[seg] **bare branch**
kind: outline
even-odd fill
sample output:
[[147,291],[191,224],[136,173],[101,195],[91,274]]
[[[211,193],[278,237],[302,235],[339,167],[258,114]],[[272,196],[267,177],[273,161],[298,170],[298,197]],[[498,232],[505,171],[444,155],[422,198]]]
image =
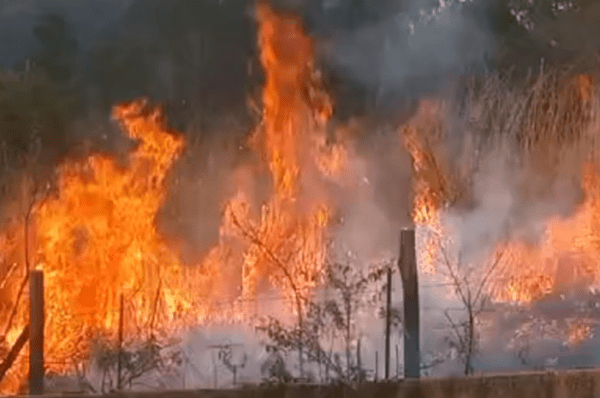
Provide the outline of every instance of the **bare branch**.
[[462,335],[459,331],[459,325],[455,324],[455,323],[449,314],[447,310],[443,312],[447,320],[450,322],[452,329],[456,335],[456,337],[461,347],[465,347],[466,343],[465,345],[464,339]]
[[504,254],[504,251],[501,251],[501,252],[497,254],[495,259],[491,266],[489,268],[480,285],[477,293],[475,297],[475,302],[478,302],[477,301],[487,285],[487,283],[489,278],[493,273],[499,264]]
[[26,343],[29,337],[29,325],[26,325],[13,346],[10,350],[7,356],[4,361],[0,365],[0,383],[18,356],[23,347]]
[[17,267],[18,263],[16,262],[14,262],[10,267],[5,275],[0,282],[0,290],[1,290],[5,287],[8,280],[12,274],[12,273]]
[[466,305],[468,302],[467,298],[463,292],[461,287],[462,285],[458,276],[454,270],[452,264],[449,259],[447,255],[446,251],[444,247],[440,247],[440,251],[441,251],[444,257],[444,261],[450,275],[455,288],[460,297],[462,302]]
[[287,268],[284,264],[264,243],[253,231],[251,233],[250,229],[244,228],[232,209],[229,210],[232,223],[237,227],[244,237],[261,249],[269,258],[282,272],[290,284],[292,289],[296,295],[299,295],[299,291],[297,287],[293,277]]

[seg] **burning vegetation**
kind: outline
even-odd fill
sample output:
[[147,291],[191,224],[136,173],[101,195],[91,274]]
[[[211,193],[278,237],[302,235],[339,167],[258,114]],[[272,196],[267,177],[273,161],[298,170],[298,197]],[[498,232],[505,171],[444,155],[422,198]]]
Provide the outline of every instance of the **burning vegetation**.
[[[129,138],[138,142],[123,166],[110,156],[92,155],[84,161],[68,161],[59,168],[56,192],[45,197],[32,212],[32,224],[3,234],[5,256],[1,293],[4,298],[0,320],[6,328],[6,344],[11,347],[28,321],[28,307],[15,300],[28,293],[23,288],[32,268],[43,268],[47,279],[47,336],[45,342],[49,372],[67,372],[88,359],[96,339],[115,341],[119,322],[120,296],[124,296],[125,340],[139,336],[139,332],[168,336],[216,318],[244,320],[252,316],[252,309],[245,304],[255,298],[265,281],[291,298],[293,311],[299,314],[304,310],[304,302],[320,282],[325,258],[326,229],[331,219],[326,200],[305,198],[306,183],[321,174],[335,174],[343,165],[343,148],[333,148],[325,143],[324,127],[333,110],[312,64],[312,44],[296,17],[276,14],[268,5],[261,3],[257,5],[262,64],[267,74],[263,95],[263,120],[252,137],[252,144],[260,158],[264,160],[272,177],[273,196],[258,209],[252,207],[243,188],[225,207],[220,243],[212,249],[201,264],[182,264],[176,252],[157,231],[156,219],[167,194],[167,174],[185,146],[180,134],[168,130],[161,111],[140,100],[115,107],[113,115]],[[26,356],[22,355],[2,384],[2,391],[16,391],[27,373]],[[241,284],[240,303],[231,303],[231,312],[211,306],[228,284]],[[241,262],[240,280],[223,280],[223,272],[235,261]],[[24,264],[18,264],[24,243],[32,247]],[[25,242],[10,234],[22,233],[21,229],[33,232]]]
[[[525,90],[511,89],[497,77],[489,77],[483,87],[471,88],[465,118],[470,118],[461,137],[451,136],[455,132],[442,124],[448,112],[432,102],[423,102],[420,111],[411,123],[402,128],[405,145],[413,160],[414,201],[413,216],[416,225],[422,227],[424,239],[422,270],[431,273],[451,255],[456,262],[477,253],[477,268],[483,268],[485,251],[491,259],[502,254],[490,292],[494,300],[527,303],[563,289],[597,286],[594,243],[597,239],[595,228],[597,193],[597,172],[595,138],[598,125],[595,87],[591,77],[548,73],[524,84]],[[458,217],[483,222],[491,218],[492,228],[472,231],[456,222]],[[447,140],[460,140],[464,149],[457,160],[449,161]],[[527,222],[537,223],[535,231],[530,231]],[[509,125],[503,117],[512,118]],[[534,214],[524,214],[527,208]],[[508,178],[505,173],[515,173]]]
[[[93,154],[83,160],[65,160],[58,169],[55,190],[36,188],[28,194],[24,217],[6,225],[0,237],[0,349],[13,347],[29,321],[26,285],[32,269],[43,269],[46,280],[46,369],[52,373],[68,373],[89,361],[97,341],[116,342],[123,299],[124,341],[181,336],[191,328],[213,322],[253,323],[257,315],[256,298],[263,292],[274,289],[281,292],[288,304],[286,311],[297,319],[300,343],[287,343],[316,362],[327,357],[316,336],[302,337],[307,325],[318,327],[314,297],[332,279],[348,291],[353,285],[338,275],[331,276],[334,232],[344,224],[328,187],[356,171],[352,166],[356,154],[355,141],[331,138],[333,105],[314,61],[313,44],[299,19],[260,2],[256,6],[261,63],[265,73],[261,120],[248,141],[260,165],[245,169],[252,177],[265,172],[269,177],[270,197],[256,206],[252,183],[240,183],[235,195],[224,203],[218,241],[198,264],[184,264],[173,242],[159,232],[156,219],[168,196],[169,174],[186,147],[182,134],[169,129],[161,111],[142,100],[116,105],[112,114],[126,135],[137,143],[123,165],[109,155]],[[419,233],[419,268],[424,275],[446,276],[469,313],[466,329],[450,320],[467,355],[474,355],[474,322],[485,302],[529,304],[554,293],[600,287],[600,185],[597,152],[597,85],[593,78],[584,74],[573,78],[563,73],[546,73],[525,82],[489,76],[465,83],[467,94],[456,100],[423,100],[413,118],[394,132],[405,143],[393,151],[407,151],[412,159],[412,220]],[[1,393],[17,392],[26,380],[27,362],[25,349],[0,383]],[[336,313],[345,331],[346,371],[331,360],[329,364],[350,381],[352,319]],[[579,343],[593,334],[592,326],[574,321],[569,324],[569,344]],[[381,278],[382,269],[354,283],[361,291]],[[493,219],[485,228],[474,228],[469,221],[486,222]],[[346,277],[357,270],[337,265]],[[496,199],[486,194],[496,191],[509,195]],[[358,306],[345,292],[345,302]],[[465,343],[461,329],[472,339]]]

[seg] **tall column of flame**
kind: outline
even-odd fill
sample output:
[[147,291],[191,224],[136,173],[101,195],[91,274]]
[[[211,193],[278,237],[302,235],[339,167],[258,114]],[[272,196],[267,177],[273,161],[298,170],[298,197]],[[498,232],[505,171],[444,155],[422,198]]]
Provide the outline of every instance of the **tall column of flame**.
[[419,112],[411,121],[401,129],[401,133],[405,148],[412,158],[413,201],[412,216],[420,242],[419,247],[420,269],[427,274],[432,274],[436,273],[440,256],[441,245],[447,244],[451,238],[445,229],[442,222],[442,212],[446,206],[459,196],[459,186],[452,176],[445,167],[446,166],[433,147],[440,129],[439,104],[433,101],[423,100]]
[[[305,297],[319,281],[324,260],[325,228],[328,223],[329,211],[325,203],[314,201],[300,207],[297,200],[312,188],[306,185],[306,176],[312,167],[332,163],[322,160],[328,155],[321,153],[315,155],[315,142],[322,142],[324,124],[331,115],[331,105],[321,88],[313,67],[313,47],[300,22],[296,17],[275,12],[267,3],[259,2],[256,8],[261,61],[265,72],[265,85],[263,89],[263,122],[252,139],[254,146],[267,162],[272,178],[274,193],[270,200],[262,206],[259,217],[253,217],[242,196],[229,204],[229,223],[234,231],[241,232],[250,244],[245,254],[243,288],[246,297],[254,297],[262,279],[268,278],[272,284],[281,289],[287,296],[296,300],[299,295]],[[330,158],[342,161],[338,151],[333,151]]]

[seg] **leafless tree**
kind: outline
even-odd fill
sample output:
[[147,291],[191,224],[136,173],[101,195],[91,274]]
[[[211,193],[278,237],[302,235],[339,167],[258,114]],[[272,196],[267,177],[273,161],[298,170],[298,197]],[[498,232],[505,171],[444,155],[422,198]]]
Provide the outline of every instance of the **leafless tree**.
[[356,263],[356,258],[348,252],[344,261],[332,261],[327,268],[327,284],[333,291],[333,297],[323,302],[324,314],[329,324],[333,326],[342,340],[345,350],[345,381],[349,382],[361,378],[362,369],[358,368],[358,354],[355,356],[351,347],[358,337],[358,333],[355,322],[358,312],[368,306],[376,307],[381,301],[380,293],[386,289],[375,289],[373,294],[369,295],[368,288],[378,287],[390,263],[378,264],[369,270],[363,271],[361,265]]
[[17,312],[18,305],[28,280],[31,269],[30,237],[31,221],[36,209],[41,205],[41,201],[48,192],[48,186],[35,177],[35,165],[39,152],[30,152],[24,156],[25,167],[22,173],[22,210],[21,208],[24,235],[23,238],[23,247],[25,275],[22,282],[10,316],[5,327],[5,336],[12,326],[13,319]]
[[451,315],[449,309],[445,310],[444,315],[450,326],[452,334],[447,340],[451,348],[456,350],[464,364],[464,374],[469,375],[473,373],[473,360],[479,353],[479,344],[480,338],[478,330],[478,319],[490,304],[488,290],[493,274],[502,258],[503,252],[497,252],[493,259],[484,264],[479,264],[475,266],[462,262],[460,252],[456,259],[452,259],[448,252],[448,247],[442,243],[439,246],[441,254],[442,271],[454,291],[466,314],[465,318]]
[[[365,380],[367,374],[360,364],[360,353],[352,348],[359,338],[356,322],[359,312],[368,308],[375,309],[382,301],[381,292],[385,291],[382,280],[389,265],[387,261],[365,270],[350,253],[343,261],[332,261],[327,263],[324,287],[327,295],[323,298],[314,297],[307,302],[301,331],[299,325],[288,326],[273,318],[268,318],[258,329],[266,334],[278,351],[289,351],[295,349],[301,344],[305,349],[305,354],[310,362],[317,364],[321,381],[339,380],[346,383]],[[337,344],[341,344],[344,360],[334,348]]]
[[241,362],[237,363],[233,362],[233,350],[231,345],[226,345],[221,347],[218,354],[218,357],[226,367],[233,375],[233,385],[235,386],[237,383],[237,373],[238,369],[243,369],[247,362],[247,357],[246,353],[243,354]]
[[[15,297],[5,304],[7,318],[0,318],[5,322],[0,337],[0,377],[0,381],[16,360],[28,335],[28,326],[24,327],[16,343],[8,349],[5,338],[14,326],[14,321],[18,314],[26,311],[26,306],[21,305],[22,297],[24,295],[32,267],[31,263],[30,236],[32,219],[37,208],[42,204],[44,199],[48,194],[49,183],[47,175],[39,170],[41,166],[39,162],[41,151],[41,142],[38,137],[37,127],[34,123],[29,144],[26,151],[21,153],[15,152],[8,156],[3,150],[3,165],[0,183],[3,187],[10,185],[9,189],[17,190],[12,197],[1,199],[7,201],[14,201],[19,204],[16,210],[16,214],[7,214],[15,225],[22,224],[23,238],[22,245],[17,243],[13,249],[22,249],[23,262],[15,261],[10,264],[6,270],[2,269],[2,275],[0,279],[0,290],[4,289],[7,285],[19,283],[19,287]],[[22,277],[18,272],[20,262],[22,266]],[[3,263],[2,268],[6,267],[7,263]],[[20,283],[15,278],[22,278]],[[7,258],[13,257],[9,252]],[[10,252],[10,247],[4,249]],[[2,148],[6,148],[4,142]],[[3,193],[7,192],[3,188]]]
[[[288,287],[292,294],[297,318],[297,326],[294,333],[298,335],[295,346],[298,351],[300,378],[304,377],[304,315],[309,298],[309,292],[303,287],[305,280],[298,279],[313,279],[314,275],[301,275],[302,278],[296,277],[293,271],[296,264],[302,261],[301,248],[289,247],[286,245],[274,247],[266,242],[262,237],[260,233],[259,226],[241,219],[231,207],[227,209],[229,218],[237,230],[248,243],[256,248],[261,252],[274,268],[275,274],[275,279],[279,280],[283,285]],[[283,242],[287,242],[293,239],[291,230],[289,236],[282,236],[276,241]]]

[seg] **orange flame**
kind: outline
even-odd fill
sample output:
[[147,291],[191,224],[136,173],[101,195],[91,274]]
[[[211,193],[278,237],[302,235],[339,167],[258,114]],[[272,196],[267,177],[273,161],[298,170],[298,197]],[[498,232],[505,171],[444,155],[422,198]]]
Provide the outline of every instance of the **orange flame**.
[[[296,304],[299,298],[305,299],[319,283],[325,256],[326,230],[330,222],[330,211],[325,201],[313,199],[311,178],[337,174],[344,167],[345,152],[342,146],[328,145],[324,127],[332,112],[332,106],[313,63],[312,43],[296,17],[276,13],[265,3],[258,3],[257,9],[261,58],[266,74],[263,96],[263,123],[253,137],[255,148],[264,157],[272,177],[274,194],[258,212],[253,209],[243,188],[227,204],[219,242],[198,266],[185,266],[156,229],[156,217],[166,198],[168,172],[181,153],[184,143],[180,135],[165,128],[161,112],[149,109],[142,100],[114,108],[114,117],[122,124],[124,132],[138,143],[124,167],[108,156],[93,155],[83,162],[66,162],[59,170],[58,194],[42,203],[35,215],[35,260],[45,270],[47,311],[46,352],[49,372],[63,372],[88,359],[94,337],[115,340],[119,318],[120,294],[125,296],[125,338],[134,338],[139,332],[172,334],[214,318],[240,321],[251,315],[241,303],[233,303],[229,311],[215,311],[221,288],[239,282],[225,279],[233,261],[242,261],[241,299],[254,299],[265,281],[279,289]],[[0,385],[1,392],[15,392],[26,375],[27,356],[23,355]],[[27,305],[21,305],[7,336],[7,343],[12,344],[28,320]],[[0,286],[0,297],[15,297],[24,272],[15,272],[6,286]],[[4,248],[21,249],[8,231],[2,235]],[[8,321],[11,304],[0,308],[0,328]]]
[[246,296],[255,297],[261,279],[267,276],[272,284],[280,288],[296,303],[299,296],[305,297],[318,284],[324,259],[325,229],[329,222],[329,211],[325,203],[317,201],[299,207],[298,200],[310,187],[306,185],[311,168],[325,172],[338,170],[344,159],[339,150],[323,145],[324,123],[330,118],[332,107],[313,65],[313,45],[296,17],[275,13],[268,4],[260,2],[257,6],[262,63],[266,73],[266,81],[263,93],[263,124],[253,137],[254,142],[267,161],[271,172],[275,193],[268,203],[264,204],[257,217],[252,217],[250,206],[242,202],[230,202],[228,224],[250,244],[245,254],[243,291]]
[[424,227],[423,242],[421,249],[420,269],[427,274],[432,274],[436,272],[442,241],[449,238],[442,225],[441,212],[455,199],[459,196],[458,186],[452,176],[436,156],[434,145],[439,136],[441,128],[439,114],[440,109],[435,102],[425,100],[421,104],[420,110],[410,123],[402,128],[401,132],[406,150],[411,155],[413,168],[412,172],[413,176],[413,201],[412,218],[416,227]]
[[[113,159],[99,155],[90,156],[87,161],[66,163],[60,169],[57,196],[44,202],[37,211],[35,222],[37,248],[36,259],[45,271],[47,325],[45,345],[49,372],[61,372],[87,357],[94,337],[114,338],[118,323],[120,294],[126,298],[126,336],[141,328],[150,332],[155,329],[170,330],[203,320],[206,310],[195,296],[193,287],[209,291],[210,285],[202,282],[216,283],[215,273],[208,269],[196,269],[191,279],[191,270],[185,270],[156,230],[155,216],[165,201],[167,172],[183,148],[183,139],[162,127],[162,114],[157,110],[147,110],[143,100],[132,103],[115,107],[114,115],[130,138],[138,140],[138,147],[130,154],[128,165],[122,168]],[[18,320],[10,330],[11,335],[16,335],[27,321],[27,305],[21,305]]]
[[[600,286],[600,227],[600,169],[596,163],[588,162],[582,169],[582,188],[585,199],[572,216],[566,219],[554,217],[546,221],[545,234],[539,243],[534,244],[518,241],[501,242],[492,250],[493,258],[501,258],[495,277],[496,282],[490,285],[489,294],[498,301],[529,303],[554,292]],[[413,160],[413,219],[416,226],[425,229],[420,265],[423,272],[436,273],[436,265],[440,260],[440,245],[452,244],[452,232],[445,228],[442,221],[445,208],[461,197],[461,185],[446,168],[443,152],[434,145],[440,141],[439,124],[441,119],[438,115],[439,105],[430,101],[423,101],[418,113],[410,123],[402,129],[405,145]],[[575,88],[576,98],[571,106],[590,106],[595,94],[595,83],[590,76],[579,75],[569,82],[565,96]],[[590,122],[586,113],[584,122]]]
[[551,292],[579,288],[596,287],[600,286],[600,262],[597,257],[600,253],[600,231],[598,227],[600,219],[600,173],[596,165],[589,163],[583,169],[583,188],[585,199],[573,216],[566,219],[556,217],[547,221],[545,235],[542,241],[534,246],[518,242],[510,243],[498,249],[510,253],[503,266],[504,279],[509,281],[505,289],[497,288],[497,298],[511,301],[528,302],[535,300]]

